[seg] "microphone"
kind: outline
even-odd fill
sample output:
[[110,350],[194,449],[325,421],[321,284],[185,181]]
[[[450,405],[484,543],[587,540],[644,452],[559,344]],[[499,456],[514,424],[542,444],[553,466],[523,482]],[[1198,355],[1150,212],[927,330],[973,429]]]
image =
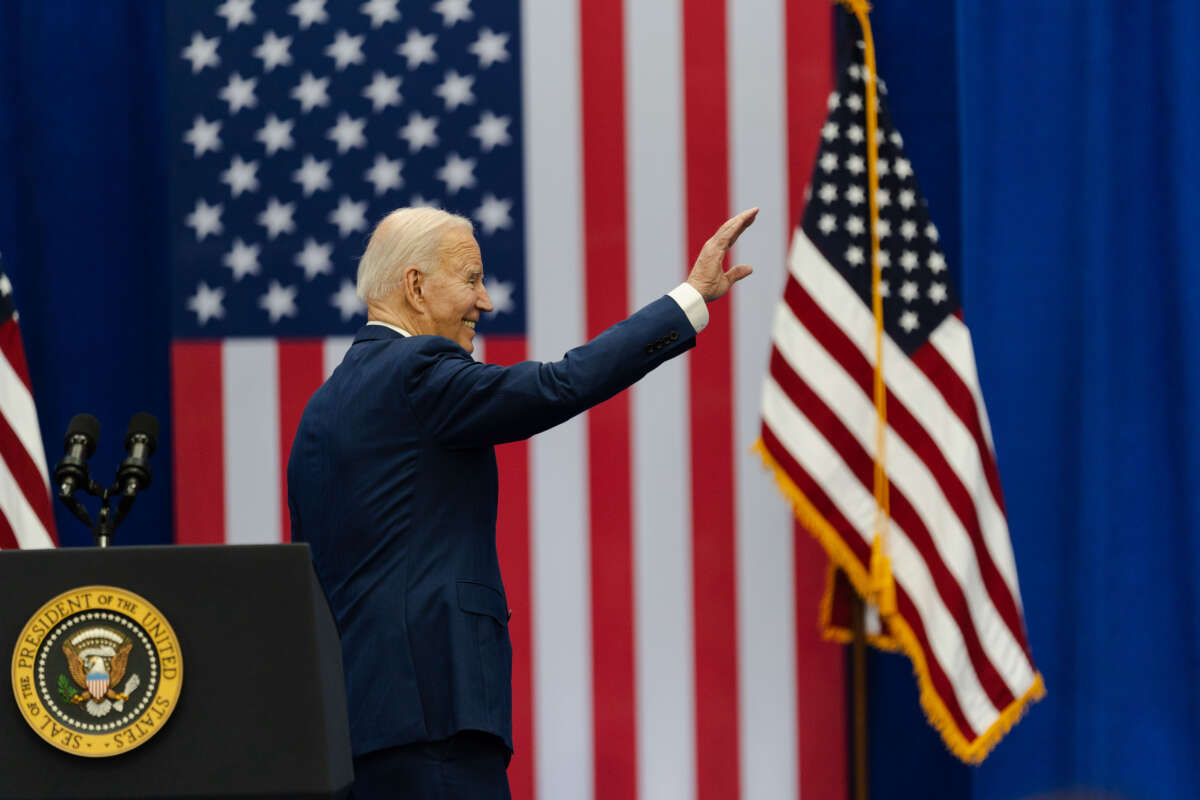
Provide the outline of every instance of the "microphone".
[[69,498],[78,487],[87,487],[89,480],[87,461],[93,454],[100,434],[100,423],[94,416],[84,413],[75,416],[70,422],[64,438],[64,456],[55,467],[54,480],[59,486],[59,493],[64,499]]
[[156,449],[159,429],[159,422],[152,414],[141,412],[134,415],[129,422],[124,443],[128,455],[120,464],[117,474],[117,482],[126,496],[131,497],[150,485],[152,476],[149,461]]

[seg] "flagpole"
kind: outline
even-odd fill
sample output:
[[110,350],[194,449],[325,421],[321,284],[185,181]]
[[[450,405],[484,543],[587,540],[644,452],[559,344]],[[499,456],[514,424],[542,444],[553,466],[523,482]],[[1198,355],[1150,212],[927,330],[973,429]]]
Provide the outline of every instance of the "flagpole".
[[855,591],[852,595],[852,682],[853,704],[853,772],[854,800],[867,800],[869,794],[868,787],[867,695],[866,684],[866,665],[865,604]]

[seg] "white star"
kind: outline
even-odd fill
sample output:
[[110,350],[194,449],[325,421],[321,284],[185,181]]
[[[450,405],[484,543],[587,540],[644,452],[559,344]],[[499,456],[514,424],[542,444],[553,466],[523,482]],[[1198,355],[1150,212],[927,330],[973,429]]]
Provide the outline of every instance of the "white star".
[[383,154],[377,154],[373,165],[363,176],[374,185],[376,195],[381,195],[389,190],[401,187],[403,183],[400,173],[403,164],[402,160],[390,160]]
[[306,197],[311,196],[316,190],[328,190],[332,184],[329,173],[331,166],[331,160],[319,161],[315,160],[312,155],[306,154],[301,167],[292,173],[293,180],[301,184],[303,188],[303,192]]
[[192,40],[188,47],[184,48],[181,53],[181,57],[191,62],[192,72],[194,74],[209,66],[215,67],[221,62],[217,52],[219,37],[207,39],[198,31],[193,33]]
[[945,284],[939,282],[935,282],[931,284],[927,294],[930,300],[936,305],[948,300],[948,292]]
[[369,0],[360,6],[360,12],[371,17],[371,29],[381,28],[386,22],[394,22],[400,20],[400,14],[396,7],[398,0]]
[[837,91],[833,91],[829,96],[827,102],[827,108],[831,111],[837,109],[840,104],[840,95]]
[[397,77],[388,77],[383,71],[375,71],[372,82],[363,91],[362,95],[372,100],[373,112],[378,112],[392,105],[399,105],[401,101],[399,89],[401,78]]
[[894,131],[890,134],[889,139],[894,146],[898,148],[903,147],[903,140],[901,136],[898,131]]
[[329,221],[337,225],[340,236],[345,237],[354,232],[365,230],[367,226],[367,222],[365,216],[367,208],[367,202],[363,201],[356,203],[344,195],[340,198],[338,207],[328,215]]
[[10,281],[4,273],[0,272],[0,295],[7,297],[12,293],[12,286]]
[[823,233],[827,235],[831,234],[837,227],[836,217],[832,214],[823,214],[818,221],[818,226]]
[[846,169],[856,176],[865,170],[865,163],[861,156],[854,155],[846,160]]
[[907,178],[912,175],[911,163],[907,159],[899,158],[894,161],[894,174],[901,179]]
[[187,308],[197,315],[198,324],[204,325],[211,319],[221,319],[224,315],[224,310],[222,304],[225,292],[222,287],[210,288],[202,280],[197,286],[196,293],[187,300]]
[[423,195],[417,194],[411,197],[409,201],[408,206],[413,208],[424,207],[442,208],[441,203],[435,199],[426,199]]
[[858,81],[861,77],[861,73],[860,66],[857,64],[851,63],[847,70],[847,74],[853,79]]
[[498,117],[490,111],[485,110],[481,115],[479,122],[469,130],[471,135],[479,139],[482,152],[490,152],[496,145],[506,145],[511,143],[511,137],[507,130],[511,117]]
[[858,144],[862,142],[864,138],[863,129],[857,125],[851,125],[847,130],[846,137],[853,143]]
[[888,219],[882,218],[878,220],[875,231],[880,240],[890,235],[891,235],[890,222]]
[[506,47],[509,37],[508,33],[495,33],[486,27],[481,29],[479,36],[468,48],[469,52],[476,54],[481,69],[486,69],[495,63],[507,61],[509,57]]
[[217,8],[215,13],[226,18],[228,30],[236,29],[240,24],[251,24],[256,20],[252,8],[253,0],[227,0]]
[[397,53],[404,56],[407,61],[407,67],[410,71],[424,64],[433,64],[436,60],[436,55],[434,49],[436,38],[435,34],[422,34],[415,29],[410,29],[405,42],[397,47]]
[[293,145],[291,131],[294,124],[292,120],[279,120],[274,113],[268,115],[264,126],[255,133],[256,140],[262,142],[268,156],[273,156],[279,149],[290,149]]
[[469,20],[474,16],[469,7],[470,0],[439,0],[433,5],[433,10],[442,16],[444,26],[449,27],[460,21]]
[[268,238],[273,240],[281,233],[292,233],[295,229],[295,224],[292,218],[295,208],[295,203],[280,204],[275,197],[271,197],[265,210],[258,215],[257,222],[267,229]]
[[831,121],[830,122],[826,122],[821,131],[821,135],[824,140],[828,142],[834,141],[838,136],[838,125]]
[[297,253],[294,259],[295,264],[304,270],[306,280],[310,281],[319,274],[328,274],[332,272],[332,263],[331,258],[333,246],[331,245],[317,243],[313,238],[308,237],[301,252]]
[[489,317],[493,317],[500,313],[511,312],[515,307],[513,296],[514,286],[511,282],[501,281],[494,278],[488,278],[485,282],[485,288],[492,302],[493,310],[484,314]]
[[916,299],[919,295],[919,290],[915,281],[905,281],[902,285],[900,292],[901,297],[906,303],[910,303]]
[[268,73],[278,66],[288,66],[293,62],[288,49],[292,41],[292,36],[279,37],[272,31],[267,31],[261,43],[252,51],[255,56],[263,61],[263,70]]
[[229,104],[229,113],[234,114],[243,108],[254,108],[257,104],[257,99],[254,92],[257,82],[256,78],[243,79],[238,72],[232,73],[228,83],[218,92],[218,96]]
[[906,272],[910,272],[918,266],[919,261],[916,252],[909,250],[905,250],[902,254],[900,261],[901,267],[905,269]]
[[856,94],[850,94],[846,99],[846,106],[852,111],[857,112],[861,110],[863,106],[861,97]]
[[912,220],[904,220],[900,227],[900,233],[906,241],[911,241],[917,234],[917,230],[915,222]]
[[454,194],[462,188],[472,188],[476,182],[473,172],[476,163],[475,159],[463,159],[456,153],[450,153],[444,165],[437,170],[436,177],[445,183],[448,194]]
[[315,23],[324,23],[329,19],[324,7],[325,0],[298,0],[288,8],[290,14],[297,16],[300,29],[306,29]]
[[210,150],[219,151],[222,145],[219,136],[219,132],[222,124],[220,120],[209,122],[197,114],[192,127],[184,134],[184,140],[194,147],[194,157],[199,157]]
[[928,222],[924,230],[925,236],[935,243],[939,241],[939,235],[935,225],[931,222]]
[[240,237],[235,239],[232,250],[225,254],[222,259],[225,266],[231,269],[235,281],[239,281],[243,276],[258,274],[260,270],[258,259],[261,248],[259,244],[246,245]]
[[910,333],[919,326],[917,312],[909,310],[901,314],[899,321],[899,325],[906,332]]
[[832,152],[825,152],[819,160],[819,165],[821,169],[828,173],[837,168],[838,162],[837,156]]
[[452,111],[461,105],[473,103],[475,99],[471,88],[474,80],[474,75],[460,75],[456,70],[450,70],[445,75],[444,81],[434,89],[434,93],[442,98],[448,111]]
[[946,269],[946,262],[942,252],[934,251],[929,256],[927,260],[927,264],[931,271],[936,274],[940,273]]
[[857,205],[863,203],[865,199],[865,193],[860,185],[854,184],[849,187],[845,194],[846,200],[853,205]]
[[837,199],[837,190],[835,185],[831,183],[824,183],[818,193],[819,198],[826,204],[829,204],[833,202]]
[[290,96],[300,102],[304,113],[308,113],[315,107],[328,105],[329,99],[327,92],[330,78],[315,78],[312,73],[306,71],[301,78],[301,82],[291,90]]
[[327,138],[337,142],[339,154],[343,154],[353,148],[365,146],[366,140],[363,130],[367,119],[353,119],[344,112],[340,112],[336,125],[327,131]]
[[335,41],[324,49],[325,54],[334,59],[337,71],[343,70],[349,65],[362,63],[365,57],[361,50],[365,35],[351,36],[344,30],[339,30],[335,37]]
[[856,246],[850,246],[846,251],[844,256],[849,264],[856,266],[860,265],[864,263],[864,257],[863,248]]
[[890,296],[890,286],[888,281],[884,280],[880,280],[878,286],[879,294],[881,298],[886,298]]
[[876,191],[876,203],[879,208],[885,208],[891,204],[890,191],[881,188]]
[[508,199],[498,199],[490,192],[484,194],[481,206],[476,209],[473,216],[481,225],[485,234],[491,235],[500,229],[506,229],[512,227],[512,220],[510,216],[512,201]]
[[438,138],[435,132],[437,117],[424,117],[418,112],[412,112],[406,125],[399,130],[399,136],[407,140],[411,152],[416,152],[426,146],[432,147],[438,143]]
[[906,209],[912,208],[915,204],[915,193],[911,190],[901,190],[899,197],[899,202],[902,207]]
[[877,160],[877,172],[879,176],[889,175],[889,162],[885,159],[881,158]]
[[223,208],[223,204],[218,204],[211,206],[202,198],[198,198],[194,209],[185,219],[186,225],[194,229],[198,242],[210,234],[218,236],[224,231],[220,218]]
[[848,232],[853,236],[861,236],[865,231],[865,226],[862,218],[858,216],[850,216],[847,220],[844,226],[847,232]]
[[342,321],[347,321],[357,314],[365,314],[365,305],[357,296],[354,283],[347,279],[343,279],[339,290],[331,296],[331,305],[339,309]]
[[284,287],[276,280],[271,280],[268,292],[260,296],[258,306],[268,312],[272,324],[276,324],[284,317],[293,317],[297,315],[296,301],[297,288],[290,286]]
[[220,177],[221,181],[229,185],[232,196],[237,197],[244,191],[256,191],[259,187],[259,181],[256,174],[259,163],[258,161],[245,162],[239,155],[235,155],[228,169],[222,172]]
[[890,251],[881,248],[878,253],[878,261],[881,270],[888,268],[890,265]]

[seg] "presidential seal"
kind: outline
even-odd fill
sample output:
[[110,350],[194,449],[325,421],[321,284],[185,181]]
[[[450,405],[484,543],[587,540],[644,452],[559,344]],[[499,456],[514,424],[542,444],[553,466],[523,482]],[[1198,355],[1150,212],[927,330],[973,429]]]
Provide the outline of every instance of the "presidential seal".
[[182,680],[182,659],[177,636],[161,612],[139,595],[111,586],[85,586],[59,594],[38,610],[21,631],[11,659],[14,696],[25,720],[40,737],[59,749],[77,756],[102,757],[117,755],[139,747],[163,727],[177,704]]

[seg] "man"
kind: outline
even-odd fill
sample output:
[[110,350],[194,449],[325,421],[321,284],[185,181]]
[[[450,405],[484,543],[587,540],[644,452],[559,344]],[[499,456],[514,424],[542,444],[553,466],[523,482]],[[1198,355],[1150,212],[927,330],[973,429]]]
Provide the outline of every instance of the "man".
[[395,210],[377,226],[358,268],[358,295],[366,302],[368,319],[338,369],[308,402],[287,464],[292,539],[309,542],[316,570],[340,628],[356,778],[355,797],[508,798],[506,767],[512,750],[509,617],[496,551],[497,471],[493,445],[529,437],[560,423],[623,390],[663,362],[693,347],[709,316],[705,307],[752,270],[743,264],[723,272],[723,256],[758,213],[754,208],[728,220],[704,246],[686,282],[554,363],[527,362],[506,368],[474,362],[470,357],[478,318],[493,307],[484,286],[481,255],[468,220],[432,208]]

